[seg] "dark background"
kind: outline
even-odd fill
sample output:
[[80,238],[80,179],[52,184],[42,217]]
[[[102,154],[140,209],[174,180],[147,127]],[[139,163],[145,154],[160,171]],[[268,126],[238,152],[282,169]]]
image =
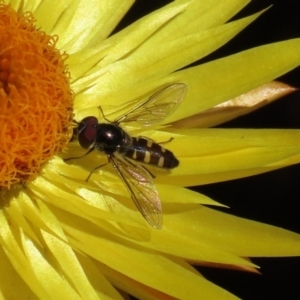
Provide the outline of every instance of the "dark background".
[[[244,179],[234,180],[224,183],[214,184],[198,187],[196,190],[230,207],[230,213],[246,218],[270,224],[300,233],[299,211],[300,193],[299,179],[300,175],[300,166],[296,165],[276,171]],[[300,299],[300,258],[256,258],[252,260],[261,267],[262,276],[248,273],[207,268],[199,269],[205,277],[243,299],[248,300],[276,299],[293,300]],[[272,4],[274,5],[258,19],[235,38],[220,49],[200,61],[200,63],[225,56],[253,47],[260,45],[292,38],[300,37],[300,11],[297,5],[299,1],[285,0],[254,0],[241,12],[235,18],[246,16]],[[299,103],[300,91],[288,96],[260,110],[222,125],[219,127],[234,128],[300,128],[300,107]],[[150,1],[138,0],[119,25],[116,31],[121,29],[142,16],[170,2],[165,0],[154,0]],[[300,88],[300,67],[279,78],[279,80]]]

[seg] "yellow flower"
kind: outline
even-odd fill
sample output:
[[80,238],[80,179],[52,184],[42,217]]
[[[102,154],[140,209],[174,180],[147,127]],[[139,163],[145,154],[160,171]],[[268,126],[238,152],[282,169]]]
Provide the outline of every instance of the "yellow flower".
[[[220,47],[256,18],[259,14],[223,25],[249,1],[176,1],[148,15],[112,36],[110,34],[132,4],[131,0],[97,1],[10,0],[0,6],[1,49],[0,59],[1,193],[0,230],[1,280],[0,289],[4,299],[122,299],[121,291],[145,299],[237,299],[233,295],[205,279],[191,264],[216,265],[254,271],[256,266],[243,257],[299,255],[300,238],[297,234],[216,211],[203,205],[221,205],[206,197],[183,187],[221,181],[262,173],[299,162],[300,132],[296,130],[234,130],[187,128],[185,121],[192,117],[260,86],[299,65],[299,39],[260,47],[198,66],[175,72]],[[161,123],[146,130],[132,124],[122,126],[133,136],[140,135],[161,142],[174,138],[167,146],[180,159],[180,166],[170,171],[149,167],[150,172],[156,175],[155,184],[163,206],[163,226],[160,231],[148,225],[135,207],[125,187],[111,165],[104,166],[92,174],[88,182],[84,181],[94,167],[107,163],[107,156],[99,152],[74,161],[64,162],[60,153],[66,158],[79,156],[85,153],[76,141],[65,147],[71,136],[73,112],[75,120],[79,121],[88,115],[102,119],[99,105],[109,120],[114,120],[161,88],[176,83],[184,83],[189,90],[179,109]],[[215,123],[233,117],[220,107],[212,113]]]

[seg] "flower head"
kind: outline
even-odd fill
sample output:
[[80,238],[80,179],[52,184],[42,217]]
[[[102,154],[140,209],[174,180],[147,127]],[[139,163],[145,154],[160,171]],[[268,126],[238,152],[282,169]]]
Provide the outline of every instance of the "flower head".
[[0,4],[0,25],[1,43],[0,66],[0,84],[1,110],[0,114],[1,139],[0,168],[1,172],[0,181],[0,187],[10,189],[12,184],[25,183],[29,180],[33,180],[41,169],[41,165],[63,149],[69,141],[71,128],[73,96],[69,83],[69,75],[65,66],[66,55],[62,55],[56,48],[57,36],[51,36],[42,31],[38,30],[34,24],[34,18],[30,12],[19,14],[7,5]]
[[[227,110],[218,105],[256,88],[298,65],[300,60],[294,49],[300,45],[298,40],[264,46],[195,67],[176,71],[211,52],[230,39],[260,14],[224,24],[248,2],[216,1],[205,4],[201,1],[176,1],[134,23],[125,29],[109,37],[113,29],[131,5],[131,1],[58,1],[42,0],[34,3],[29,1],[8,1],[0,7],[13,15],[12,20],[16,20],[15,29],[7,29],[13,22],[4,14],[0,16],[0,24],[4,25],[0,56],[1,76],[0,103],[4,113],[0,115],[3,149],[0,162],[5,172],[1,179],[3,205],[0,212],[1,274],[8,274],[1,280],[0,286],[18,286],[18,290],[10,288],[6,293],[9,298],[122,299],[119,289],[140,298],[236,299],[235,297],[202,277],[189,263],[236,268],[255,272],[255,267],[245,256],[299,255],[299,236],[285,230],[228,215],[209,208],[203,205],[221,205],[208,198],[183,187],[231,179],[256,174],[299,162],[299,131],[199,129],[195,126],[185,126],[187,119],[215,107],[213,114],[219,120],[228,118]],[[171,141],[165,146],[179,158],[180,166],[169,171],[146,166],[156,176],[155,185],[162,203],[164,224],[161,230],[154,229],[146,223],[134,205],[125,186],[111,164],[106,165],[108,156],[96,151],[76,160],[64,162],[63,158],[84,156],[85,152],[76,141],[70,143],[72,117],[79,123],[87,116],[94,116],[104,122],[101,109],[108,120],[118,120],[129,136],[144,136],[157,142]],[[146,128],[134,122],[124,123],[118,118],[164,87],[182,82],[189,90],[179,109],[159,123]],[[250,65],[255,71],[248,71],[246,82],[244,78],[245,68]],[[263,62],[266,68],[258,72],[255,68]],[[11,187],[16,183],[27,183],[15,190]],[[93,169],[99,166],[88,180],[84,181]],[[238,82],[233,89],[229,82]]]

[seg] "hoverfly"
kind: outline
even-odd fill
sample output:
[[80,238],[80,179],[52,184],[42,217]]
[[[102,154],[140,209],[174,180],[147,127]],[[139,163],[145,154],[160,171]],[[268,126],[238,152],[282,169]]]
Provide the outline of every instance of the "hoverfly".
[[[88,116],[79,122],[75,122],[77,126],[74,130],[74,134],[77,138],[81,147],[89,150],[82,156],[69,158],[65,160],[81,158],[87,155],[96,149],[106,154],[109,161],[112,165],[128,190],[130,195],[136,206],[143,216],[152,227],[159,229],[162,227],[162,208],[158,193],[153,183],[154,176],[140,163],[150,164],[161,168],[170,169],[177,167],[179,162],[172,152],[164,148],[157,143],[145,137],[132,137],[120,127],[120,123],[129,122],[136,122],[145,127],[160,122],[173,112],[184,99],[187,89],[186,84],[176,83],[163,88],[135,107],[112,122],[106,119],[100,106],[103,117],[107,123],[99,123],[95,116]],[[102,165],[94,168],[86,180],[88,180],[94,171],[102,167],[107,164]]]

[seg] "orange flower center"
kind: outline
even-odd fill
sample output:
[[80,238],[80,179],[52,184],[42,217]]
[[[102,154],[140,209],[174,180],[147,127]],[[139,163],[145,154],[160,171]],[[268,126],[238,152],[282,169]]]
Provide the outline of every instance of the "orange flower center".
[[68,143],[71,133],[73,94],[69,84],[69,74],[66,69],[65,62],[67,55],[61,53],[56,49],[57,37],[48,35],[35,27],[33,16],[29,13],[19,14],[6,5],[0,4],[0,189],[9,189],[12,184],[19,183],[23,184],[35,178],[40,170],[42,164],[50,159]]

